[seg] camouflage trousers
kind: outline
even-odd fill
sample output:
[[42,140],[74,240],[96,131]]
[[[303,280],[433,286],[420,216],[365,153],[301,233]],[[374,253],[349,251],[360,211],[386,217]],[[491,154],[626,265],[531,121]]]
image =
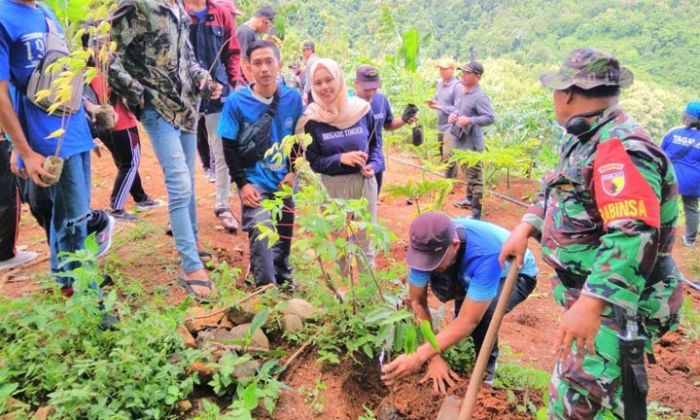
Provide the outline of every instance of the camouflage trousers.
[[[575,346],[567,359],[556,363],[549,387],[549,397],[548,416],[552,419],[602,419],[604,411],[622,419],[624,414],[622,395],[620,357],[618,333],[622,330],[610,308],[604,311],[599,332],[595,338],[595,354],[586,354],[582,360],[577,357]],[[639,313],[645,317],[642,323],[644,333],[648,338],[646,345],[647,351],[652,352],[651,343],[666,332],[677,328],[679,319],[678,314],[682,300],[682,286],[676,277],[670,277],[665,281],[661,281],[645,289],[639,301]],[[578,298],[580,289],[567,289],[556,276],[552,279],[553,293],[556,302],[568,309]]]
[[465,173],[467,185],[466,192],[466,198],[471,201],[472,209],[472,213],[474,217],[481,219],[482,213],[483,187],[483,166],[481,162],[474,165],[463,165],[461,170]]

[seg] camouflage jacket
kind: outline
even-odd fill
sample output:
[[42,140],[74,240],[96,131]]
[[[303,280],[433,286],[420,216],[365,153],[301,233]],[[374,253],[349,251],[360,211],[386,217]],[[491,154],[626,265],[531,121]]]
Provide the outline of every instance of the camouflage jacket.
[[567,276],[583,280],[570,288],[582,288],[581,293],[592,295],[623,308],[648,316],[661,316],[659,303],[668,308],[667,301],[673,290],[657,293],[659,286],[650,287],[654,282],[674,290],[677,285],[677,272],[670,256],[678,216],[677,185],[672,165],[661,149],[652,142],[647,132],[634,120],[617,107],[610,107],[592,125],[595,134],[585,142],[571,136],[565,138],[560,151],[561,157],[556,169],[545,176],[542,189],[522,219],[540,232],[544,260],[554,268],[562,279]]
[[117,8],[112,17],[112,39],[116,44],[116,49],[109,71],[109,84],[118,96],[123,97],[130,109],[138,109],[141,98],[155,109],[165,120],[186,131],[195,132],[199,102],[198,87],[202,80],[208,79],[208,73],[197,64],[189,40],[189,31],[190,19],[180,0],[176,2],[180,18],[176,17],[167,0],[119,0]]

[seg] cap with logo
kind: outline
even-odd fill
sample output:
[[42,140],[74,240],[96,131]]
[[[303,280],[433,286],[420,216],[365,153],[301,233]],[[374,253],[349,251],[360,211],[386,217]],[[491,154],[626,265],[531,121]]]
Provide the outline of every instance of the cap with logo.
[[449,216],[443,213],[437,212],[430,212],[421,214],[412,223],[409,230],[409,245],[406,259],[408,267],[422,271],[431,271],[437,268],[440,264],[445,256],[446,252],[456,236],[456,226]]
[[437,63],[436,67],[447,69],[450,68],[454,69],[455,67],[455,62],[453,59],[449,58],[441,58]]
[[362,89],[379,89],[382,85],[380,77],[378,70],[374,67],[369,65],[359,65],[356,70],[356,77],[355,79]]
[[478,74],[480,75],[484,73],[484,69],[482,64],[476,61],[472,61],[468,63],[461,66],[458,66],[457,69],[466,73],[471,73]]
[[601,86],[617,86],[623,89],[631,86],[634,80],[633,74],[626,68],[621,66],[618,60],[609,53],[589,48],[581,48],[573,51],[567,60],[563,63],[559,70],[545,73],[540,78],[542,85],[556,90],[563,90],[573,86],[586,90]]

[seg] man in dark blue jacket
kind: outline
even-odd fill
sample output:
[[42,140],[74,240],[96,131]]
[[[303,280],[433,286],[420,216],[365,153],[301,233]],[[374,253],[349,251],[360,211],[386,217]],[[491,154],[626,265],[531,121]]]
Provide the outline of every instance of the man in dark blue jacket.
[[224,103],[228,95],[238,83],[242,83],[240,68],[241,53],[234,20],[228,9],[213,0],[187,0],[186,8],[192,21],[190,28],[190,39],[196,59],[201,67],[210,70],[210,77],[223,86],[221,98],[213,100],[205,97],[200,106],[200,111],[204,116],[209,145],[213,153],[215,170],[216,194],[214,211],[221,224],[228,232],[235,233],[238,229],[238,222],[229,208],[230,189],[231,181],[224,157],[222,141],[216,133]]

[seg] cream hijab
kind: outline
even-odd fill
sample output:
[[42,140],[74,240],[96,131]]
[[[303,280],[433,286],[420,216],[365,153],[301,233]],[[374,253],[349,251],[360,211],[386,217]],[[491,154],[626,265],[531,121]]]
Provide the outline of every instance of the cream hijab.
[[[312,84],[311,92],[314,101],[308,105],[304,113],[297,123],[296,130],[297,134],[304,132],[304,127],[308,121],[315,121],[325,123],[341,129],[345,129],[352,126],[369,112],[370,108],[369,103],[357,97],[348,97],[348,93],[344,76],[338,65],[333,59],[322,58],[315,61],[309,72],[310,78],[307,82]],[[317,69],[324,68],[330,72],[335,81],[338,94],[333,101],[325,101],[321,99],[317,93],[313,84],[313,77]]]

